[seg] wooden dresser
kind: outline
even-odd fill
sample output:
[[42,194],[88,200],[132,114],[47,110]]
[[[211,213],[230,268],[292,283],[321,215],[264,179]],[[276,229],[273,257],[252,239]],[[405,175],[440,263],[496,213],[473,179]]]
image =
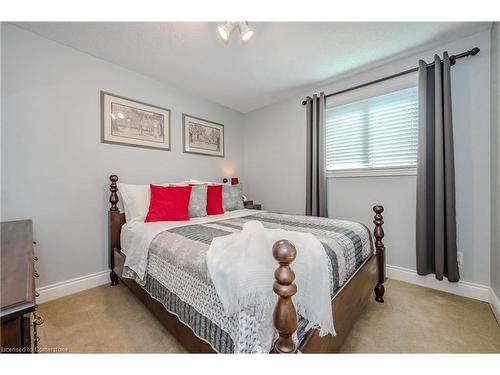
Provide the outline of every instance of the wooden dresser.
[[1,338],[0,353],[38,353],[38,344],[39,338],[36,331],[38,325],[43,324],[43,318],[36,314],[36,301],[35,278],[39,276],[34,266],[38,258],[35,258],[32,225],[32,220],[21,220],[1,223],[1,304],[0,308],[1,328],[0,334]]

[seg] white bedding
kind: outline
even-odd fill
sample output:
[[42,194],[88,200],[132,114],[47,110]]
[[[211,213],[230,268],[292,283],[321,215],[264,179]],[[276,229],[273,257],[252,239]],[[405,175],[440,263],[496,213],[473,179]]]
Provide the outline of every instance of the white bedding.
[[144,223],[144,218],[135,219],[127,223],[122,226],[120,239],[122,251],[126,255],[125,266],[129,268],[137,274],[141,281],[144,281],[146,270],[148,253],[151,243],[156,236],[163,231],[179,227],[197,224],[201,224],[234,218],[243,217],[255,214],[256,210],[247,209],[233,210],[220,215],[211,215],[203,217],[192,218],[188,221],[174,221],[152,222]]

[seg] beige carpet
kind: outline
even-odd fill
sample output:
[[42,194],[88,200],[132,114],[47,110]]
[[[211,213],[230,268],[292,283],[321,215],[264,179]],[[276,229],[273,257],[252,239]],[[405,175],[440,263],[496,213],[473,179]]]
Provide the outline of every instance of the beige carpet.
[[[500,329],[488,304],[465,298],[393,280],[386,282],[386,303],[379,304],[371,300],[343,346],[342,353],[418,353],[449,352],[453,353],[478,352],[500,352]],[[102,286],[40,305],[39,311],[46,321],[39,329],[41,339],[40,347],[78,353],[184,353],[184,349],[124,285],[118,287]]]

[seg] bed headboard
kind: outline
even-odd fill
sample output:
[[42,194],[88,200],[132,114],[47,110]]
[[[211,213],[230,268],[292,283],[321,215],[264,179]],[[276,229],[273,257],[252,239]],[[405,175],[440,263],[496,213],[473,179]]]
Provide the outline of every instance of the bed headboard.
[[114,258],[113,253],[114,249],[121,250],[120,237],[121,229],[122,225],[126,223],[125,214],[120,212],[117,206],[118,201],[119,202],[117,182],[119,177],[115,175],[111,175],[109,179],[111,183],[109,191],[111,192],[109,200],[111,204],[108,214],[108,237],[109,259],[109,263],[110,269],[114,269]]

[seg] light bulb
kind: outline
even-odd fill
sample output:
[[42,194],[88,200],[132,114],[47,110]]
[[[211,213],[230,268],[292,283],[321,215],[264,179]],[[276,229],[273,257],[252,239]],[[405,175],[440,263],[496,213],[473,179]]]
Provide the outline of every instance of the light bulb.
[[222,25],[218,25],[218,28],[217,28],[219,35],[222,39],[224,42],[228,42],[231,34],[234,28],[235,24],[231,22],[226,22]]
[[239,24],[241,36],[241,40],[243,43],[247,43],[252,37],[254,33],[254,31],[248,26],[247,22],[240,22]]

